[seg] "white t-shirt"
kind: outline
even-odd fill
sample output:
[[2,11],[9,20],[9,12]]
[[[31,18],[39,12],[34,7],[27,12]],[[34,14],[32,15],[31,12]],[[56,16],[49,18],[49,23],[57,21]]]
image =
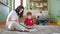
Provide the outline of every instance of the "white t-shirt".
[[18,15],[17,15],[16,11],[12,10],[9,14],[6,21],[6,25],[9,25],[13,23],[11,21],[10,24],[8,20],[10,16],[12,18],[10,19],[14,21],[18,19]]

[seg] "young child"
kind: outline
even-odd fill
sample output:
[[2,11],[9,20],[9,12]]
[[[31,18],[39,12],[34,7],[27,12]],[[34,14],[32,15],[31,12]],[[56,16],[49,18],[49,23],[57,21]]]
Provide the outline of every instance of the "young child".
[[31,12],[27,12],[27,17],[25,19],[24,24],[27,26],[34,26],[34,22],[32,17],[32,13]]

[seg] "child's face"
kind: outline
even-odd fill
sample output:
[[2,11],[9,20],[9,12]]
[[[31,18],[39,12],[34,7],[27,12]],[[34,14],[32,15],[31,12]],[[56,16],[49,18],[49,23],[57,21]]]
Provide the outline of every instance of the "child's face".
[[27,15],[29,19],[30,18],[33,17],[31,15]]

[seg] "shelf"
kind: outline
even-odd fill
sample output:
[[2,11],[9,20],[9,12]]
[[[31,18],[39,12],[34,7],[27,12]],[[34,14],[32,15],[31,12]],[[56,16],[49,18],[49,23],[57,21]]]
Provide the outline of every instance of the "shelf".
[[[32,9],[35,9],[35,8],[40,8],[40,7],[43,7],[44,9],[46,9],[48,5],[48,3],[46,2],[47,0],[30,0],[31,7]],[[32,2],[33,1],[33,2]],[[33,7],[33,8],[32,7]]]

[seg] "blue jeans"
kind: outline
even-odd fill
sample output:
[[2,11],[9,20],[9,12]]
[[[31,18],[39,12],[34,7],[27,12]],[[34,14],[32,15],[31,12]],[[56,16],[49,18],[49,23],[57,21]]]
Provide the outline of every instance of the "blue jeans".
[[36,20],[37,24],[41,24],[40,23],[43,25],[48,24],[46,23],[50,20],[49,19],[39,20],[38,19]]

